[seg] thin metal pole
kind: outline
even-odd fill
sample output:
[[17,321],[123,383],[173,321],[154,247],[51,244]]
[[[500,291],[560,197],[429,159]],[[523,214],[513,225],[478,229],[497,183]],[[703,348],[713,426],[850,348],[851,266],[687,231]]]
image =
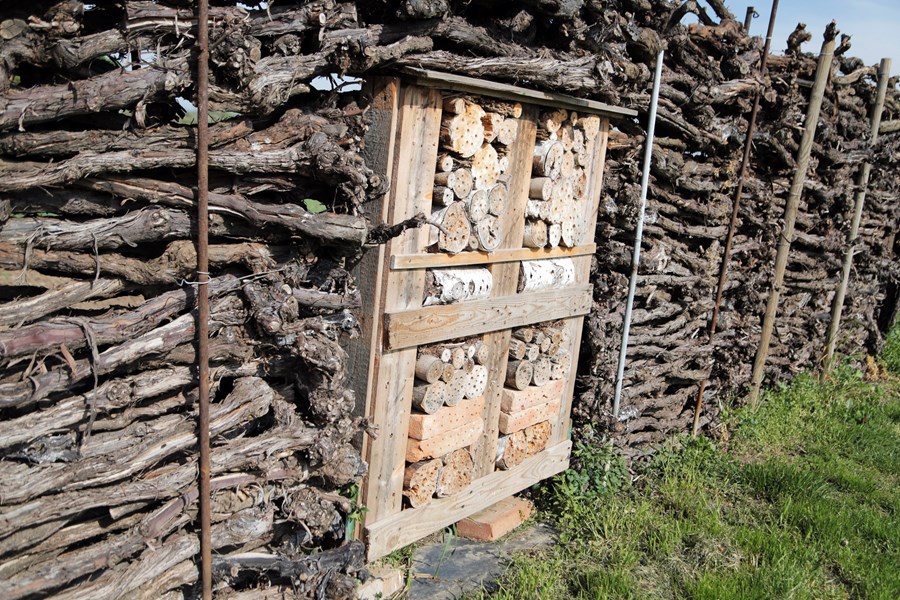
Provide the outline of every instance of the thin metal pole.
[[197,309],[198,313],[197,332],[197,352],[199,391],[199,496],[202,598],[206,600],[212,600],[212,568],[209,404],[209,352],[208,341],[209,305],[208,290],[209,272],[208,249],[208,70],[209,48],[208,19],[208,0],[198,0],[197,107],[198,138],[197,151],[197,176],[198,180],[197,197],[198,204],[197,217],[198,240],[197,245]]
[[[754,6],[748,6],[747,9],[743,26],[745,31],[749,31],[753,18],[757,16]],[[770,15],[770,23],[773,19]]]
[[[841,281],[834,297],[829,327],[826,336],[826,348],[823,369],[823,375],[827,375],[832,370],[834,353],[841,320],[842,309],[848,285],[850,271],[852,266],[854,251],[854,244],[857,238],[872,166],[870,162],[866,160],[858,176],[853,217],[845,251],[843,259]],[[883,58],[879,67],[877,95],[870,120],[870,147],[874,147],[878,140],[879,131],[891,67],[891,58]]]
[[[734,195],[732,211],[721,261],[715,299],[711,318],[708,327],[708,338],[711,344],[717,329],[717,323],[728,275],[731,253],[747,168],[749,163],[760,103],[764,90],[760,89],[756,95],[749,120],[747,133],[744,146],[741,166]],[[779,0],[773,0],[766,38],[759,68],[759,76],[761,80],[765,78],[767,70],[767,64],[776,18]],[[692,435],[696,436],[699,429],[699,421],[702,409],[705,389],[708,382],[708,377],[701,382],[695,407],[692,429]],[[748,15],[753,10],[751,6],[748,10]]]
[[632,267],[625,313],[623,320],[623,334],[618,363],[613,409],[613,416],[618,417],[622,391],[627,348],[639,265],[644,221],[645,216],[656,121],[659,93],[663,63],[664,51],[660,50],[657,57],[654,84],[652,92],[643,168],[641,188],[640,208],[636,227],[634,248],[632,258]]
[[762,327],[761,337],[754,362],[752,378],[752,388],[749,398],[751,405],[756,406],[764,376],[765,363],[767,359],[790,247],[794,236],[794,231],[799,202],[806,176],[824,94],[825,87],[830,74],[837,31],[834,21],[826,29],[824,40],[818,62],[816,75],[798,154],[797,163],[784,214],[784,226],[779,239],[775,265],[775,279],[768,299]]

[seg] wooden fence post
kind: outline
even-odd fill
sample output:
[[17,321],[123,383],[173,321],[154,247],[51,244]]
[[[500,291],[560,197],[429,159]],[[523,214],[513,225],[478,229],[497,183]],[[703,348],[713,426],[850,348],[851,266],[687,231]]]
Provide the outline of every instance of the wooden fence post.
[[794,235],[794,230],[800,197],[805,180],[823,98],[825,86],[830,74],[837,31],[834,21],[826,29],[819,59],[813,88],[797,159],[797,165],[784,212],[784,225],[777,250],[775,266],[775,277],[771,292],[768,298],[759,345],[755,356],[752,377],[752,388],[749,400],[754,406],[757,402],[764,376],[764,369],[768,354],[789,252]]
[[[831,319],[826,336],[826,346],[823,364],[823,375],[827,375],[831,371],[838,332],[840,327],[841,315],[848,284],[850,271],[853,262],[854,246],[857,238],[871,171],[871,163],[866,161],[859,172],[853,217],[842,264],[841,280],[833,300]],[[870,147],[874,147],[879,138],[879,131],[891,67],[891,58],[883,58],[880,65],[878,76],[878,86],[876,98],[870,122]]]

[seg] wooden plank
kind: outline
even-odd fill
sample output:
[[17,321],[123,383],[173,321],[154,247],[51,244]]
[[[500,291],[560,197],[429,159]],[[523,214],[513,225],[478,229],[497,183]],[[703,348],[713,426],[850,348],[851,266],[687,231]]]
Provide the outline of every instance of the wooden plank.
[[462,402],[454,407],[445,406],[433,414],[413,413],[410,418],[409,429],[409,438],[417,440],[425,440],[474,420],[480,419],[484,406],[484,396]]
[[567,95],[533,90],[512,85],[448,73],[413,67],[405,67],[400,70],[408,73],[416,84],[452,91],[479,94],[502,99],[590,112],[616,118],[626,117],[632,118],[638,115],[637,111],[614,106],[597,101],[579,98]]
[[[382,278],[380,268],[384,263],[384,244],[369,248],[364,248],[362,256],[351,271],[360,293],[361,304],[367,310],[356,311],[360,335],[346,344],[347,358],[348,387],[360,395],[356,408],[355,416],[363,416],[366,409],[365,399],[372,396],[371,387],[374,382],[372,376],[376,351],[379,340],[376,336],[382,310],[381,299]],[[399,78],[377,78],[367,85],[367,92],[372,96],[372,104],[367,112],[368,124],[364,140],[365,146],[361,153],[367,165],[389,185],[394,158],[399,98]],[[383,195],[360,205],[360,211],[374,226],[386,223],[389,203]],[[364,457],[369,437],[362,436]]]
[[520,261],[583,256],[593,255],[596,251],[596,244],[591,243],[570,248],[561,247],[553,248],[517,248],[501,249],[490,252],[474,251],[461,253],[453,255],[444,253],[395,255],[391,257],[391,270],[402,270],[452,267],[491,264]]
[[501,411],[507,413],[515,413],[536,405],[545,403],[552,400],[561,398],[565,390],[568,378],[553,381],[543,386],[530,386],[523,390],[517,390],[504,388],[501,403]]
[[[508,208],[501,217],[502,241],[501,250],[521,249],[525,224],[525,214],[533,160],[533,150],[536,139],[537,107],[526,104],[518,121],[517,134],[509,153],[510,164],[508,184]],[[475,447],[473,453],[476,477],[487,476],[495,470],[495,465],[499,434],[499,423],[500,405],[508,358],[508,349],[511,332],[505,328],[485,336],[485,341],[491,352],[488,364],[489,380],[485,395],[485,406],[482,416],[485,425],[481,440]],[[520,266],[518,262],[494,264],[489,267],[494,281],[491,297],[500,298],[512,296],[516,293]]]
[[496,471],[485,477],[476,480],[465,491],[448,498],[432,500],[429,504],[415,509],[409,509],[378,521],[366,527],[368,546],[368,560],[372,561],[486,508],[495,503],[568,468],[571,442],[565,441],[527,459],[514,469],[506,471]]
[[[592,240],[595,232],[602,189],[604,167],[609,134],[609,121],[603,118],[600,133],[595,140],[594,159],[590,166],[588,196],[590,201],[585,205],[584,221],[587,225],[580,243]],[[583,330],[583,316],[567,320],[566,325],[568,329],[570,342],[568,349],[572,357],[572,367],[563,396],[558,419],[554,425],[549,444],[554,444],[570,437],[571,415],[575,382],[575,371],[577,367]],[[590,282],[590,257],[579,257],[574,259],[576,274],[576,283],[582,284]]]
[[[363,501],[367,507],[365,525],[401,511],[402,491],[416,349],[411,348],[394,352],[382,351],[376,353],[374,365],[375,377],[367,413],[379,432],[378,437],[370,441],[366,458],[369,465],[369,472],[363,487]],[[409,86],[401,88],[399,96],[399,113],[388,222],[396,223],[422,212],[429,215],[439,133],[442,98],[438,91]],[[381,303],[385,311],[399,311],[421,305],[424,288],[424,271],[390,272],[387,258],[381,267],[384,279]],[[415,252],[426,243],[428,233],[423,227],[405,232],[390,242],[385,254]],[[384,339],[383,321],[379,325],[378,340]]]
[[566,289],[545,291],[446,305],[434,306],[385,314],[386,348],[395,350],[452,339],[528,325],[540,322],[585,315],[589,312],[592,302],[592,286],[580,285]]

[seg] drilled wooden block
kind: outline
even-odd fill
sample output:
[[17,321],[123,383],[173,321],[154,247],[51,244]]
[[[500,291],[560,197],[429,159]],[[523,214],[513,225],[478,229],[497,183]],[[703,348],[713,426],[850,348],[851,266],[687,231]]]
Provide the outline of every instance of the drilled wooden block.
[[443,456],[457,449],[471,445],[477,440],[483,431],[484,425],[483,421],[479,418],[425,440],[408,439],[406,458],[406,462],[417,462],[425,459]]
[[557,380],[543,386],[531,386],[523,390],[504,389],[501,404],[501,410],[506,413],[515,413],[537,405],[561,398],[566,384],[566,380]]
[[558,418],[558,414],[560,410],[561,401],[558,397],[557,399],[516,412],[512,413],[500,412],[500,432],[506,434],[521,430],[531,425],[544,421]]
[[478,419],[484,408],[484,396],[470,400],[464,401],[457,405],[452,407],[445,406],[433,414],[427,414],[415,413],[410,416],[409,437],[418,440],[425,440]]

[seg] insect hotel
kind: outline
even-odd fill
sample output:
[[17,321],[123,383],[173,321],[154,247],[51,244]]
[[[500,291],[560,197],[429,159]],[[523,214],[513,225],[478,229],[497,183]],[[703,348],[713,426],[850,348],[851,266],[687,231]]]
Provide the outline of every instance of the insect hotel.
[[363,296],[362,336],[351,350],[353,385],[367,397],[363,407],[374,431],[363,443],[369,473],[363,485],[364,529],[369,559],[376,559],[485,508],[565,469],[568,465],[570,412],[583,318],[591,306],[590,265],[610,119],[635,116],[634,112],[595,102],[430,71],[410,70],[403,78],[384,78],[374,83],[374,112],[366,143],[366,159],[390,180],[390,191],[379,205],[368,207],[371,220],[394,225],[423,215],[428,224],[409,230],[365,256],[356,273]]

